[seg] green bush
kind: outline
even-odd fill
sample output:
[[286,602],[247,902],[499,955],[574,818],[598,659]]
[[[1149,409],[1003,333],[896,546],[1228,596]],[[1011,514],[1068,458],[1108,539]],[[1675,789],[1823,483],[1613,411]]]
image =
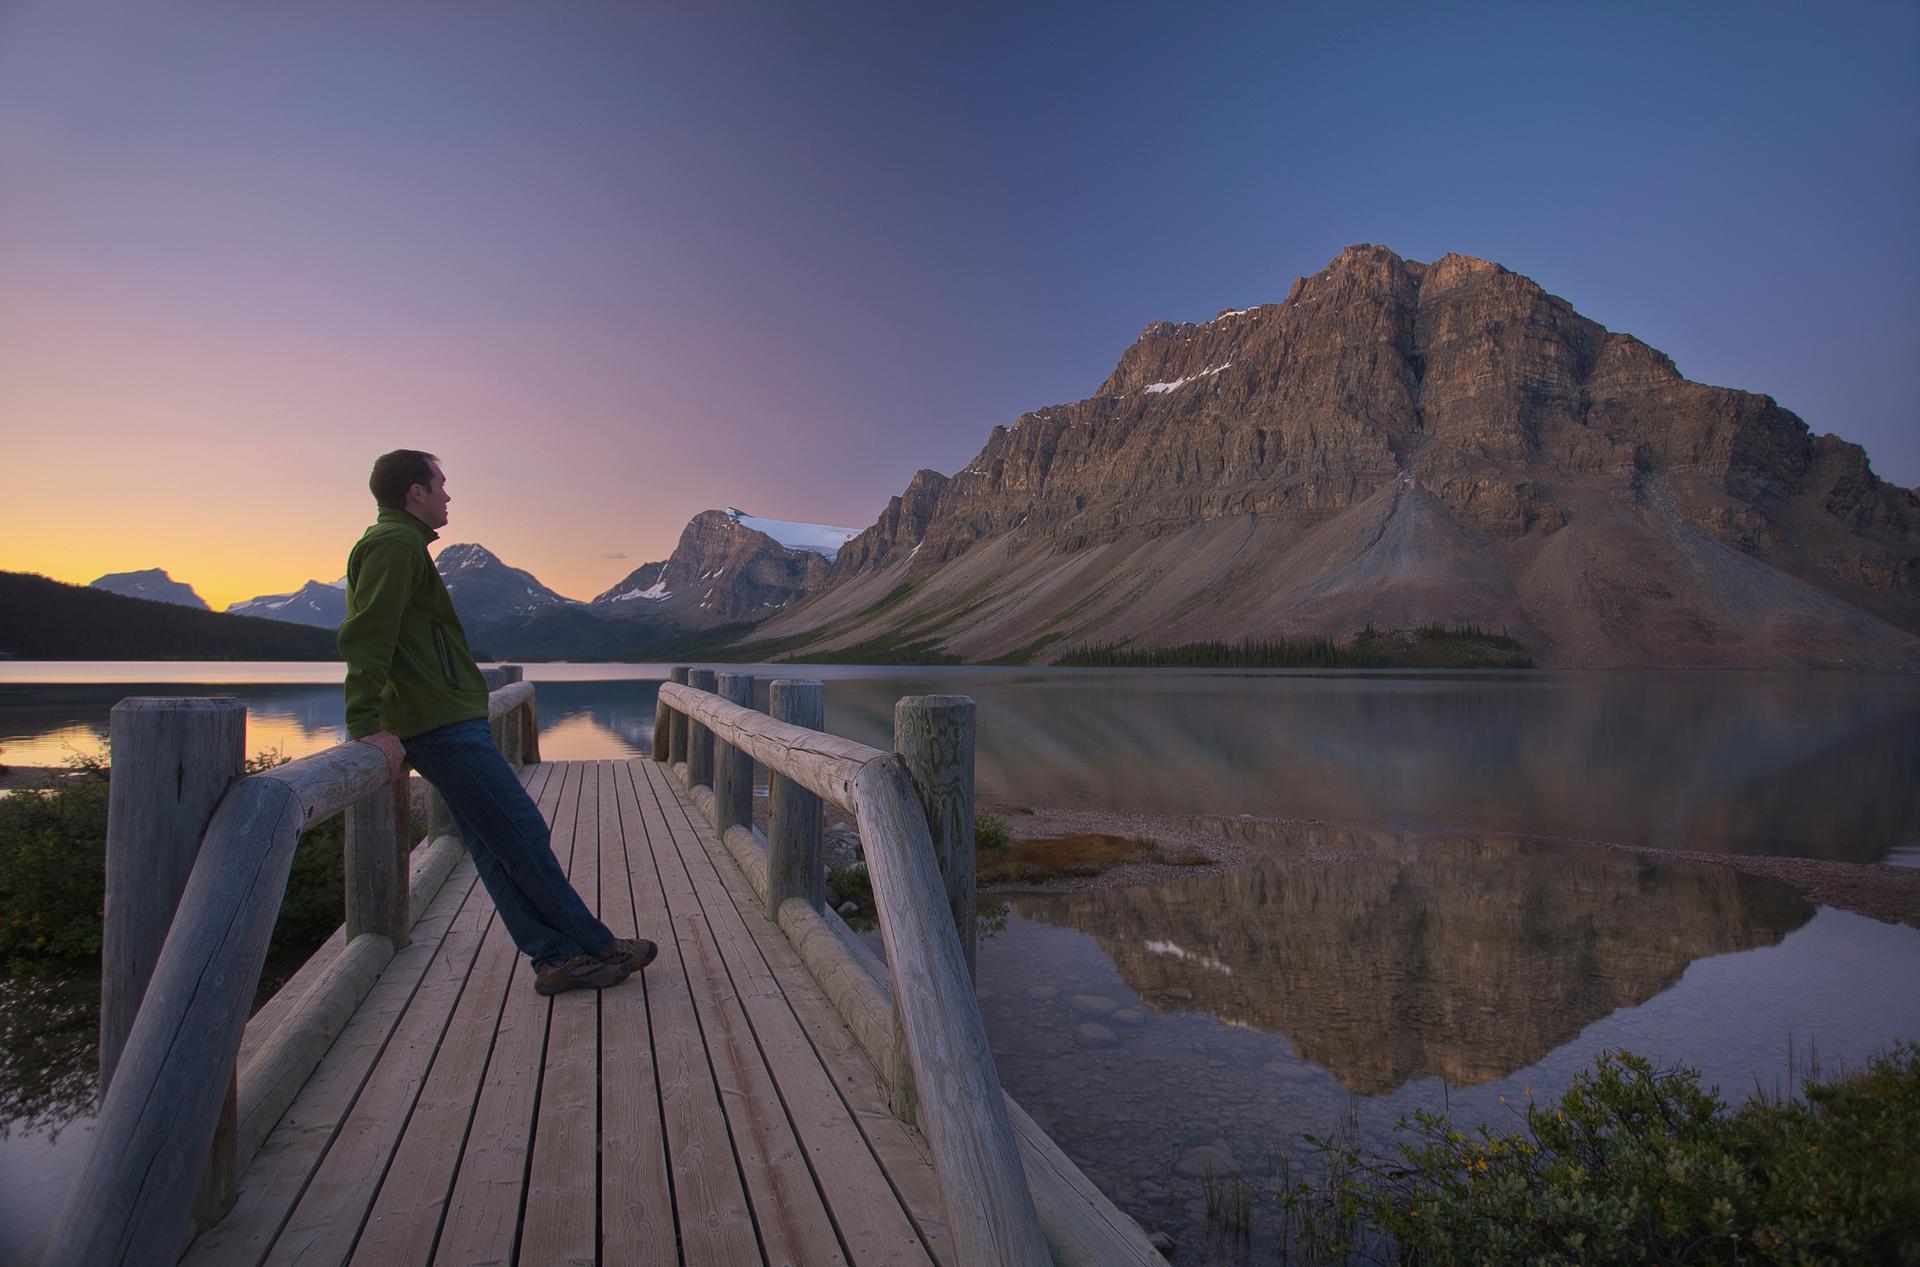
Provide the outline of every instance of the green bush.
[[875,905],[870,876],[864,862],[856,862],[847,867],[830,869],[826,877],[826,886],[834,891],[842,902],[853,901],[860,907],[862,912],[871,914],[875,909]]
[[979,812],[975,817],[975,838],[976,850],[989,851],[1006,848],[1012,842],[1006,823],[996,816]]
[[1523,1133],[1461,1132],[1445,1116],[1419,1112],[1394,1159],[1367,1153],[1348,1141],[1309,1138],[1327,1167],[1322,1180],[1290,1180],[1277,1195],[1294,1242],[1317,1261],[1357,1257],[1410,1264],[1520,1263],[1920,1263],[1920,1169],[1913,1161],[1920,1138],[1920,1046],[1906,1042],[1850,1078],[1808,1083],[1801,1101],[1758,1094],[1731,1111],[1688,1070],[1656,1072],[1645,1059],[1625,1052],[1602,1054],[1557,1104],[1527,1106]]
[[[17,790],[0,799],[0,968],[7,972],[98,964],[104,901],[104,865],[109,769],[99,758],[77,757],[69,762],[70,775],[53,787]],[[343,920],[343,821],[337,816],[305,833],[296,849],[269,955],[305,955],[326,939]],[[286,758],[269,750],[246,762],[248,773],[279,764]]]
[[0,965],[9,969],[34,964],[97,960],[100,951],[104,880],[104,849],[108,796],[107,770],[98,759],[78,757],[69,762],[70,776],[55,787],[17,790],[0,799]]

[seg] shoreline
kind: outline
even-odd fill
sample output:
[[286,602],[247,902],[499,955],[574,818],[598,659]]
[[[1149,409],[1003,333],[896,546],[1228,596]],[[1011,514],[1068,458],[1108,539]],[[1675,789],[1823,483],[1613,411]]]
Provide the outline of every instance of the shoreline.
[[[1462,834],[1440,828],[1413,831],[1248,815],[1153,815],[981,802],[977,809],[1002,819],[1015,842],[1087,833],[1151,839],[1163,855],[1204,853],[1207,863],[1127,862],[1094,876],[981,886],[983,893],[1050,892],[1149,885],[1240,866],[1284,847],[1289,861],[1307,865],[1336,863],[1356,855],[1336,846],[1278,846],[1262,839],[1290,833],[1386,833],[1416,837],[1444,837]],[[1920,928],[1920,869],[1881,863],[1857,863],[1795,857],[1734,854],[1510,832],[1482,832],[1473,834],[1494,839],[1548,841],[1555,844],[1629,852],[1668,861],[1708,865],[1782,881],[1810,901],[1886,922]]]

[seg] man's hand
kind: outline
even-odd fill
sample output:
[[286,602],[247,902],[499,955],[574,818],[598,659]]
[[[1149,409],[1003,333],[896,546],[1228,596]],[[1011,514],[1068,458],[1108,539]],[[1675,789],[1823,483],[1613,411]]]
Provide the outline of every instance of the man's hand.
[[402,741],[389,732],[381,731],[361,737],[358,741],[377,748],[385,757],[388,763],[390,778],[398,779],[406,767],[407,759]]

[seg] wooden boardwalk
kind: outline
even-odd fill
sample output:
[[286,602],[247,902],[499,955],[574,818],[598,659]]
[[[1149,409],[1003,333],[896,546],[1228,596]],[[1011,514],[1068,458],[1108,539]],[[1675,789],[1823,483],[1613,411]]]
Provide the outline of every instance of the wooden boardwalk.
[[192,1243],[183,1263],[710,1264],[953,1263],[941,1200],[924,1139],[889,1114],[882,1080],[676,779],[651,760],[531,764],[522,775],[552,826],[555,851],[577,888],[616,934],[652,937],[661,955],[643,974],[609,990],[540,998],[468,860],[462,858],[240,1179],[236,1207]]

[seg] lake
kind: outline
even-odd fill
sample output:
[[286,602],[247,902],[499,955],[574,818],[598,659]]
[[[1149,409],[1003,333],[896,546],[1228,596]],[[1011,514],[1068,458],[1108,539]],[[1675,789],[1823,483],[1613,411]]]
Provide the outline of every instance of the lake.
[[[1810,904],[1785,887],[1723,870],[1580,846],[1586,840],[1910,865],[1920,858],[1920,676],[1822,673],[1544,672],[1510,674],[1139,671],[741,666],[761,678],[800,676],[825,678],[829,730],[886,747],[896,697],[964,692],[978,701],[978,796],[989,801],[1173,815],[1256,815],[1241,831],[1257,856],[1248,866],[1139,889],[989,897],[980,954],[981,1003],[1007,1087],[1127,1210],[1182,1242],[1181,1263],[1269,1256],[1277,1231],[1268,1202],[1256,1202],[1251,1241],[1210,1242],[1201,1193],[1208,1172],[1264,1185],[1308,1155],[1299,1137],[1341,1128],[1383,1143],[1397,1118],[1425,1106],[1499,1124],[1526,1095],[1557,1095],[1598,1050],[1626,1046],[1664,1064],[1692,1065],[1732,1096],[1785,1082],[1811,1051],[1833,1069],[1920,1034],[1920,931]],[[302,755],[343,738],[338,665],[0,664],[0,762],[43,766],[103,744],[108,709],[125,694],[233,693],[249,705],[249,747]],[[1,1260],[61,1187],[86,1128],[87,1076],[28,1063],[90,1063],[84,1007],[57,990],[26,1001],[8,991],[8,1048],[58,1054],[9,1058],[1,1101],[14,1129],[0,1145]],[[654,695],[667,666],[534,665],[544,755],[556,759],[636,755],[650,748]]]

